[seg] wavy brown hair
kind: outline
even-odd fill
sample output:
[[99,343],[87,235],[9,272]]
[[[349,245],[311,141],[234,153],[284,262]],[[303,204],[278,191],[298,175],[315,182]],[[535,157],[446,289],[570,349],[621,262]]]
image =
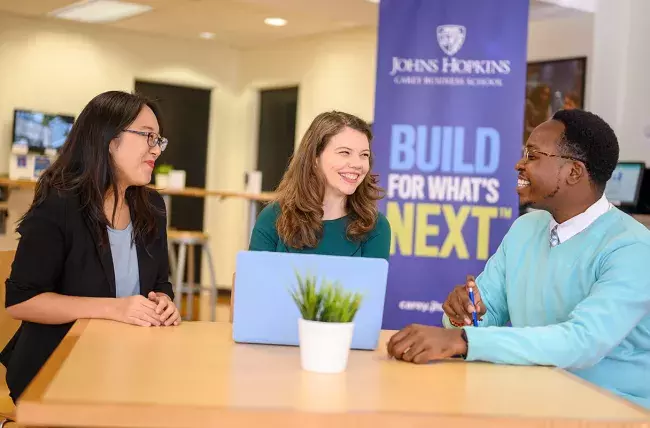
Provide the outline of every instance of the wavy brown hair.
[[[322,236],[323,224],[323,202],[325,190],[325,178],[317,165],[317,160],[333,136],[348,128],[356,130],[367,136],[368,140],[372,142],[372,132],[368,123],[355,116],[344,112],[332,111],[322,113],[315,118],[304,135],[296,152],[293,156],[277,190],[278,195],[276,201],[281,209],[276,224],[279,237],[290,247],[298,249],[316,247]],[[370,173],[373,165],[373,157],[371,152],[370,161],[370,170],[354,193],[346,198],[346,210],[350,220],[347,228],[347,238],[353,241],[359,241],[376,226],[378,214],[377,201],[383,197],[383,191],[378,185],[378,177]]]

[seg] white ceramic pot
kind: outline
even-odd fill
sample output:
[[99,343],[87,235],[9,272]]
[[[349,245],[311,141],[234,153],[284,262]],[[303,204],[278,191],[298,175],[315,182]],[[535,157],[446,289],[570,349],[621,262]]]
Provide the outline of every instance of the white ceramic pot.
[[169,179],[168,184],[170,189],[184,189],[186,181],[186,172],[183,170],[173,170],[169,172]]
[[155,177],[155,188],[158,189],[165,189],[169,187],[169,175],[167,174],[156,174]]
[[320,373],[339,373],[346,370],[354,328],[354,323],[333,323],[310,321],[299,318],[299,340],[301,363],[303,370]]

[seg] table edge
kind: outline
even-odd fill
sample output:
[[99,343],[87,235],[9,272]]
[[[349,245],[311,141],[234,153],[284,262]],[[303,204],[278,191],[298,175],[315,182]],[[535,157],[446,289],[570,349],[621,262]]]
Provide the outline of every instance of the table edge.
[[311,428],[336,426],[343,427],[370,427],[377,428],[401,426],[418,427],[443,426],[447,427],[488,428],[538,428],[543,427],[578,428],[649,428],[650,419],[584,419],[560,417],[529,417],[516,415],[506,416],[482,415],[464,415],[449,413],[427,413],[387,411],[367,412],[354,411],[344,412],[325,412],[297,410],[289,408],[254,408],[238,409],[219,407],[165,405],[163,412],[156,404],[120,404],[66,403],[50,401],[46,404],[29,402],[23,405],[24,414],[28,416],[18,422],[24,425],[33,426],[52,426],[53,419],[58,426],[89,426],[157,428],[198,427],[213,426],[251,426],[262,423],[267,426],[302,427],[307,426]]
[[16,412],[17,422],[22,424],[21,417],[24,413],[24,405],[27,403],[33,404],[41,401],[45,392],[69,355],[76,345],[79,339],[90,321],[86,319],[76,321],[65,336],[52,354],[45,363],[17,401],[16,408]]
[[[75,322],[67,334],[19,399],[16,408],[16,422],[24,426],[52,425],[51,420],[60,421],[62,425],[127,426],[135,413],[137,420],[143,422],[137,427],[167,427],[186,426],[187,422],[197,419],[197,427],[203,426],[204,419],[241,424],[246,423],[263,422],[267,425],[270,420],[301,426],[308,421],[311,425],[323,423],[324,427],[331,428],[331,424],[351,423],[357,421],[352,426],[370,426],[374,427],[393,426],[398,422],[411,421],[413,427],[435,423],[450,427],[474,427],[479,424],[484,428],[492,427],[492,423],[486,424],[487,420],[494,422],[494,427],[519,428],[547,426],[562,427],[607,427],[650,428],[650,411],[605,389],[591,383],[564,369],[549,367],[565,376],[615,400],[640,413],[639,418],[609,419],[575,419],[563,417],[528,417],[524,416],[464,415],[452,413],[429,413],[386,411],[368,412],[321,412],[287,408],[248,408],[244,409],[217,407],[166,405],[163,413],[156,404],[144,404],[124,403],[106,404],[52,401],[43,402],[43,396],[72,351],[91,320],[83,319]],[[102,415],[103,420],[97,425],[97,415]],[[118,417],[109,422],[106,415]]]
[[640,412],[646,416],[650,423],[650,410],[645,408],[638,404],[622,397],[609,390],[592,383],[569,371],[564,369],[558,368],[553,368],[566,376],[572,378],[576,382],[580,383],[593,390],[610,398],[621,402],[631,409]]

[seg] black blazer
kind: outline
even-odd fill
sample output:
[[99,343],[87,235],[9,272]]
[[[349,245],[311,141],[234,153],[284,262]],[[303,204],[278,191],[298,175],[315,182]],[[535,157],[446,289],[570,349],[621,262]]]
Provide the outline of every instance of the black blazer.
[[[31,212],[19,226],[20,239],[10,275],[6,282],[6,307],[23,302],[43,292],[53,292],[64,295],[87,297],[116,297],[116,289],[113,263],[109,244],[101,249],[82,212],[78,195],[51,193],[43,203]],[[18,330],[0,354],[0,362],[7,367],[6,379],[11,397],[15,402],[70,329],[73,323],[58,325],[47,325],[23,321]],[[146,248],[137,245],[140,282],[140,293],[146,297],[150,291],[162,292],[174,298],[169,278],[165,206],[162,198],[156,191],[150,191],[150,200],[163,214],[157,216],[158,235],[155,241]]]

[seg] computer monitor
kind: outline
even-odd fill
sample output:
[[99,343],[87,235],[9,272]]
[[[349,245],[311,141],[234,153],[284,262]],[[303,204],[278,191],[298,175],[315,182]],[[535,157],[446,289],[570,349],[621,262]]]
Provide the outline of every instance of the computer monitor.
[[620,162],[616,167],[610,179],[606,184],[605,194],[608,200],[613,204],[620,207],[634,210],[638,204],[640,189],[645,170],[645,162]]
[[650,170],[646,164],[646,169],[644,173],[639,195],[639,200],[636,211],[636,214],[643,214],[650,215]]
[[26,147],[28,151],[42,153],[46,150],[58,150],[64,143],[67,137],[70,132],[75,119],[73,116],[20,109],[14,110],[13,145]]

